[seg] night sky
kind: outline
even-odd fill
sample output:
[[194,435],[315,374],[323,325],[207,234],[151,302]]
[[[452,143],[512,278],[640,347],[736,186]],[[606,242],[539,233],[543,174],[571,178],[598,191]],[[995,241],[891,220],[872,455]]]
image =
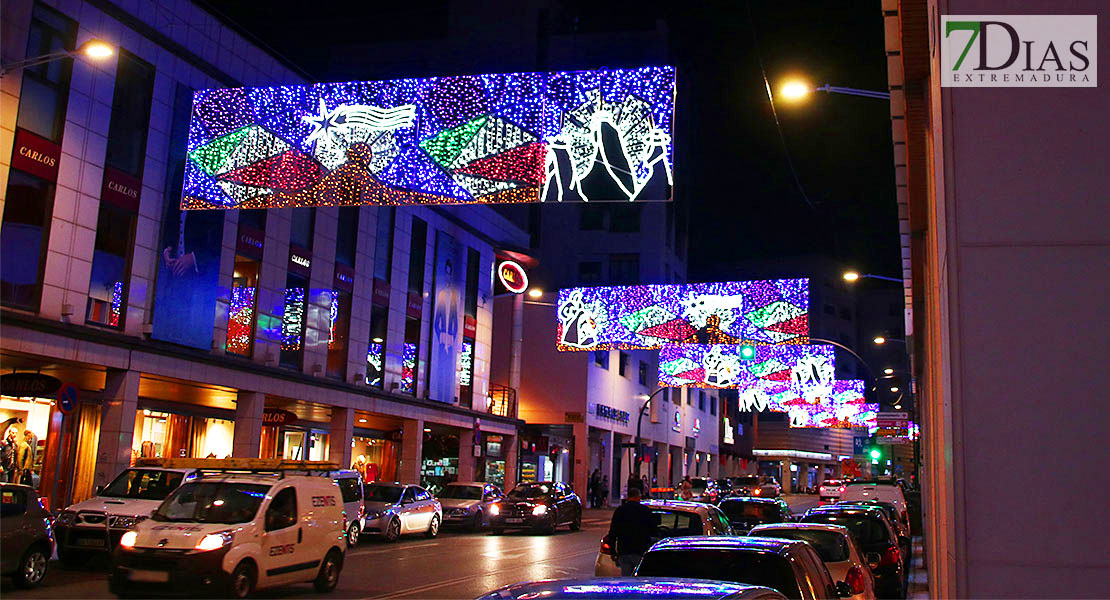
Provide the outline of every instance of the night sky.
[[[852,96],[816,94],[803,104],[776,103],[785,143],[806,198],[798,189],[775,125],[760,69],[760,56],[774,90],[790,74],[804,75],[813,83],[886,91],[886,70],[881,11],[878,2],[689,2],[565,0],[557,3],[565,15],[576,16],[584,29],[625,28],[666,19],[670,32],[670,50],[679,80],[676,126],[675,199],[688,208],[690,220],[690,281],[714,280],[719,267],[735,260],[810,254],[826,255],[868,272],[898,276],[900,270],[889,105],[886,101]],[[401,3],[397,6],[370,6],[366,3],[330,2],[326,11],[304,11],[305,2],[225,0],[218,9],[322,82],[339,77],[360,78],[357,73],[337,73],[328,58],[341,45],[416,39],[447,28],[446,1]],[[425,23],[426,27],[367,27],[367,20]],[[455,3],[481,11],[482,1]]]

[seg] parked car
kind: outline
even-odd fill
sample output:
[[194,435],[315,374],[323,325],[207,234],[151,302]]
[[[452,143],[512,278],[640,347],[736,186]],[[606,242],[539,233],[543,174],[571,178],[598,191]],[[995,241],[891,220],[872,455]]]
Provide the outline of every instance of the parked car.
[[702,478],[691,478],[690,481],[692,485],[692,501],[712,504],[716,504],[722,497],[721,493],[717,486],[716,481],[712,479]]
[[904,520],[908,524],[908,506],[901,487],[892,482],[854,481],[845,485],[845,490],[841,493],[839,500],[845,502],[888,502],[897,507],[899,514],[899,520]]
[[730,478],[732,482],[732,496],[739,496],[777,497],[781,495],[781,487],[775,479],[769,476],[753,475],[742,476]]
[[721,478],[713,480],[719,492],[720,498],[721,499],[732,496],[732,481],[728,478]]
[[[641,503],[649,508],[657,520],[656,531],[650,536],[653,543],[668,537],[709,536],[719,536],[732,535],[733,531],[725,514],[715,506],[696,502],[669,500],[646,500]],[[613,545],[608,533],[602,540],[595,566],[595,576],[618,577],[621,572],[613,554]]]
[[837,503],[839,505],[852,505],[870,507],[876,507],[882,510],[884,514],[892,524],[898,534],[900,548],[903,554],[903,558],[907,563],[907,571],[912,545],[912,538],[906,513],[898,511],[897,506],[889,502],[869,501],[842,501]]
[[439,494],[437,500],[443,505],[444,525],[463,525],[474,531],[483,527],[486,521],[486,516],[489,512],[489,506],[502,498],[502,491],[496,486],[491,484],[479,483],[448,483]]
[[826,479],[818,487],[818,495],[821,500],[834,500],[839,498],[841,493],[845,491],[846,481],[835,479]]
[[189,481],[170,494],[150,517],[124,533],[114,554],[108,589],[120,597],[143,597],[170,592],[189,597],[209,596],[245,598],[257,589],[311,581],[318,592],[331,592],[337,585],[345,555],[345,520],[341,493],[337,483],[326,477],[277,473],[232,473],[212,475],[206,475]]
[[812,508],[804,516],[802,521],[808,523],[823,523],[844,526],[852,532],[875,578],[877,594],[881,597],[904,597],[907,584],[905,565],[896,530],[880,508],[836,504]]
[[671,538],[656,543],[645,554],[636,572],[636,576],[697,578],[765,586],[776,590],[788,598],[808,600],[837,598],[850,595],[850,589],[845,582],[834,583],[828,571],[812,546],[802,541],[757,537],[699,537],[695,538]]
[[340,489],[347,521],[346,530],[346,540],[349,547],[358,544],[362,531],[365,527],[365,509],[363,501],[363,481],[360,474],[354,470],[341,470],[328,473]]
[[745,535],[755,526],[768,523],[779,523],[792,521],[793,517],[785,503],[777,499],[754,497],[734,497],[720,501],[719,507],[726,517],[735,535]]
[[478,600],[520,600],[540,598],[547,600],[590,598],[600,600],[653,600],[657,599],[686,600],[784,600],[784,596],[772,589],[759,586],[693,579],[632,577],[626,578],[597,578],[549,580],[517,583],[494,590],[483,596]]
[[39,585],[45,577],[50,558],[53,553],[55,542],[48,512],[43,505],[34,488],[14,483],[2,483],[0,487],[0,574],[10,576],[17,587],[30,588]]
[[849,530],[843,526],[815,523],[783,523],[760,525],[752,529],[749,536],[800,540],[811,544],[824,563],[834,581],[845,581],[851,591],[853,600],[872,600],[876,599],[874,577],[867,565],[863,552],[859,548]]
[[[120,537],[136,524],[148,518],[167,496],[181,485],[197,476],[198,468],[166,468],[154,466],[139,466],[122,471],[108,486],[98,486],[94,497],[72,505],[60,512],[55,523],[55,533],[59,558],[64,565],[82,564],[87,561],[91,552],[109,552],[118,545]],[[153,459],[141,459],[136,465],[153,465],[165,462]]]
[[568,525],[572,531],[580,530],[582,517],[582,503],[570,486],[560,482],[527,482],[516,486],[500,500],[489,506],[489,525],[494,534],[500,534],[507,529],[531,529],[553,534],[558,526]]
[[362,535],[381,536],[388,542],[397,541],[403,534],[422,533],[429,538],[435,538],[438,534],[443,521],[442,506],[428,491],[418,485],[377,482],[364,486],[365,526]]

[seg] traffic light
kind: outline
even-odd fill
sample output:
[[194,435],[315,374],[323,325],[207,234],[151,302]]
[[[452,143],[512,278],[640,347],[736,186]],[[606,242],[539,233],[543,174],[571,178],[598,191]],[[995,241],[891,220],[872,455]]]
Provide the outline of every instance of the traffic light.
[[748,344],[744,344],[739,347],[739,356],[741,360],[746,361],[754,360],[756,357],[756,350],[755,346]]
[[869,453],[874,465],[880,459],[882,455],[881,449],[876,448],[872,448]]

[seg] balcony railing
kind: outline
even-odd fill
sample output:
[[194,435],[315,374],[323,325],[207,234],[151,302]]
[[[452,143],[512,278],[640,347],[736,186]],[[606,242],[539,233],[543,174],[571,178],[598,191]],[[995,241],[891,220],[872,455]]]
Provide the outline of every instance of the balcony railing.
[[486,399],[486,411],[490,414],[505,417],[517,418],[517,390],[513,388],[501,385],[491,384]]

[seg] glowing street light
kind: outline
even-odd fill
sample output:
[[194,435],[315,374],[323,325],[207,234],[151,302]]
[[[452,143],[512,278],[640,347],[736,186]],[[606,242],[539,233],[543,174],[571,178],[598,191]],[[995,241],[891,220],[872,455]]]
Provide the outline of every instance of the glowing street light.
[[784,98],[790,100],[799,100],[807,96],[813,90],[812,86],[799,80],[791,80],[780,87],[780,95]]
[[859,273],[854,271],[848,271],[843,274],[843,278],[847,281],[852,282],[857,281],[860,277]]
[[894,369],[892,368],[888,368],[884,369],[884,374],[887,375],[891,375],[894,373]]
[[895,386],[891,386],[893,387],[890,387],[890,391],[893,393],[898,393],[900,388]]
[[883,344],[887,341],[885,337],[881,336],[876,336],[873,340],[874,343],[878,345],[882,345]]
[[536,288],[531,288],[527,293],[529,297],[534,298],[538,298],[542,297],[543,293],[542,289]]
[[871,274],[861,274],[856,271],[847,271],[842,274],[843,279],[848,282],[855,282],[861,279],[867,278],[868,279],[875,279],[899,283],[905,283],[902,278],[891,277]]
[[111,46],[99,40],[91,39],[78,48],[78,52],[82,53],[91,58],[98,59],[102,59],[111,56],[114,52]]
[[28,68],[66,58],[73,58],[82,55],[94,60],[102,60],[114,54],[114,49],[108,44],[98,39],[90,39],[75,50],[71,51],[65,50],[32,57],[0,66],[0,76],[3,76],[15,70]]

